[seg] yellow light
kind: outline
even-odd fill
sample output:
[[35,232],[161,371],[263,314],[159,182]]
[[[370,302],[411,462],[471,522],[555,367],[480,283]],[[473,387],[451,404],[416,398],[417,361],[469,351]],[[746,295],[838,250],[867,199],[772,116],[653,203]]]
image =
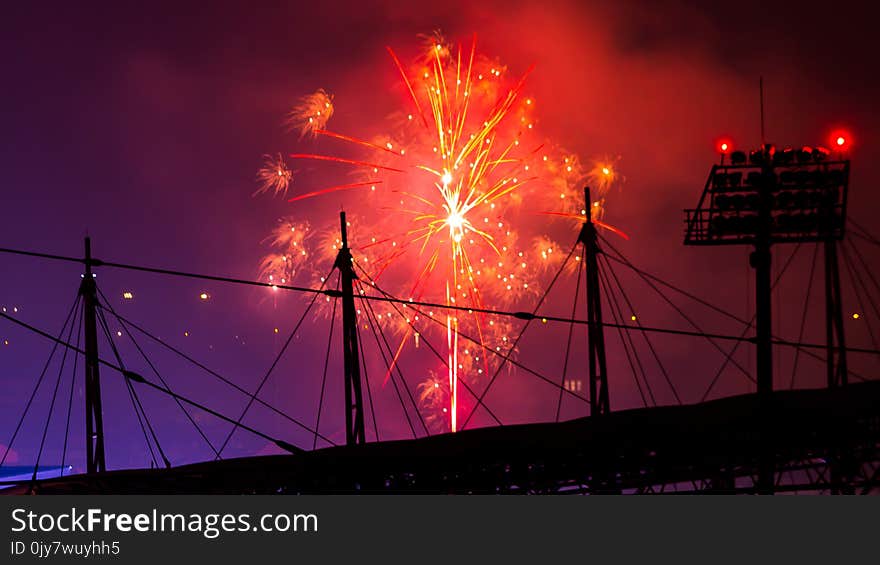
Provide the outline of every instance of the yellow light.
[[185,331],[184,334],[185,337],[188,337],[189,335],[188,331]]
[[277,328],[274,328],[274,333],[277,334],[279,333],[279,328],[275,327]]
[[602,169],[602,173],[607,176],[611,174],[610,168],[606,167],[603,167]]
[[631,321],[636,321],[637,319],[638,318],[634,315],[631,316]]
[[859,319],[860,317],[861,316],[857,313],[854,313],[852,316],[853,319]]
[[129,300],[133,298],[133,294],[129,291],[125,291],[123,294],[123,298],[127,300]]
[[203,300],[207,300],[209,297],[208,293],[204,292],[202,292],[199,296],[200,299]]

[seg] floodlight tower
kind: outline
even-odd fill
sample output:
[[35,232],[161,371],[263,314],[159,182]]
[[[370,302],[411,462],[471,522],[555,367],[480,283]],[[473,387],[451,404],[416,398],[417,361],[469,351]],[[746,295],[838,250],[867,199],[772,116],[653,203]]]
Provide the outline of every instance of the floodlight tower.
[[[720,143],[721,163],[712,167],[697,208],[686,211],[685,245],[752,245],[754,249],[750,256],[750,264],[755,271],[756,330],[754,340],[756,347],[757,391],[763,407],[773,389],[771,305],[771,248],[775,243],[824,242],[825,254],[826,322],[828,387],[837,387],[846,385],[846,365],[840,283],[837,259],[837,244],[843,238],[850,162],[841,158],[832,161],[830,151],[823,148],[786,148],[778,152],[771,143],[751,152],[733,151],[730,142]],[[759,466],[758,492],[772,493],[774,471],[771,453],[766,453]],[[726,165],[725,158],[729,153],[730,159]],[[762,418],[769,416],[762,409]]]

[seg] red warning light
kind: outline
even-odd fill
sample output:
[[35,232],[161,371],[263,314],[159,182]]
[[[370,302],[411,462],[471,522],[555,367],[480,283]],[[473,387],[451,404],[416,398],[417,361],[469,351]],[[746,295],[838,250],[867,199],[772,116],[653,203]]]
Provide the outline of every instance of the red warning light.
[[830,139],[832,146],[838,150],[842,150],[847,148],[851,145],[852,141],[851,137],[847,131],[841,130],[835,130],[832,134]]

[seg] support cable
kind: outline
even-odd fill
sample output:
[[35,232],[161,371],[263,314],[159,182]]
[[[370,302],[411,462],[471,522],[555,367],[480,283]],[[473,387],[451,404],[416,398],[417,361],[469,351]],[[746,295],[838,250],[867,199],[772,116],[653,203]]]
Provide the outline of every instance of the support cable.
[[[437,349],[428,338],[416,329],[414,322],[404,315],[398,307],[398,303],[403,301],[394,300],[389,302],[397,315],[406,320],[409,327],[420,336],[420,341],[424,343],[443,366],[449,368],[449,363],[448,358],[441,355]],[[464,380],[460,378],[460,382],[468,393],[475,399],[499,426],[503,426],[502,422],[487,405],[482,404],[473,388]],[[371,286],[377,291],[385,297],[392,297],[379,287],[361,267],[355,263],[358,268],[369,281]],[[414,306],[413,310],[419,316],[425,317],[438,324],[443,324],[442,322],[426,314]],[[459,332],[459,335],[474,344],[480,346],[479,342]],[[500,355],[492,349],[486,349],[498,355]],[[407,307],[406,303],[403,307]]]
[[[656,401],[651,390],[645,373],[640,361],[637,356],[634,345],[628,332],[618,328],[617,330],[625,355],[644,407],[649,407],[648,397],[650,397],[651,403],[656,407]],[[622,316],[616,297],[611,292],[610,285],[607,276],[603,269],[599,268],[599,280],[605,295],[613,320],[618,324]],[[645,393],[639,378],[640,371],[642,379],[645,383],[649,396],[645,397]],[[627,344],[628,338],[632,349],[632,355]],[[635,355],[636,363],[632,362]],[[635,370],[638,364],[639,371]],[[597,260],[597,267],[599,263]]]
[[[261,282],[221,276],[198,274],[172,270],[146,267],[92,259],[91,264],[96,267],[101,266],[221,282],[269,288],[338,297],[340,293],[327,289],[319,289]],[[536,312],[515,312],[449,305],[422,301],[405,300],[391,297],[371,296],[362,296],[363,300],[383,302],[390,302],[448,310],[511,317],[528,321],[540,318],[547,321],[569,323],[571,319],[555,316],[541,315]],[[637,329],[647,332],[735,341],[753,341],[753,339],[730,335],[642,326],[602,323],[603,327]],[[84,259],[1,248],[0,253],[5,252],[82,263]],[[692,298],[723,314],[744,324],[749,323],[681,289],[674,290]],[[824,344],[799,343],[777,339],[772,344],[805,348],[824,349]],[[846,351],[880,355],[880,351],[868,349],[847,348]],[[626,261],[611,257],[612,260],[621,262],[649,278],[656,278],[640,270]],[[589,325],[588,320],[573,320],[578,325]],[[858,374],[850,373],[858,378],[866,379]],[[812,355],[819,360],[823,360],[820,356]],[[667,283],[663,282],[665,286],[673,287]]]
[[[55,385],[47,414],[45,423],[31,478],[32,483],[36,481],[40,462],[45,444],[54,409],[64,370],[69,350],[65,349],[62,356]],[[67,336],[67,342],[71,340],[77,320],[76,313],[69,328]]]
[[[634,269],[649,286],[690,325],[721,353],[727,358],[731,359],[731,363],[743,373],[751,382],[756,382],[747,369],[730,357],[718,343],[714,337],[703,331],[701,327],[697,324],[677,305],[670,299],[648,278],[640,273],[641,271]],[[606,239],[600,235],[600,239],[613,251],[629,265],[629,261]]]
[[[366,359],[366,355],[361,350],[361,360],[364,379],[364,383],[366,387],[372,422],[374,429],[374,435],[378,443],[380,440],[374,406],[368,370]],[[363,343],[363,338],[362,340],[360,325],[356,325],[358,343]]]
[[866,229],[856,222],[850,217],[847,217],[847,222],[857,229],[857,235],[859,235],[864,239],[876,245],[880,245],[880,241],[875,237]]
[[[869,291],[861,275],[854,265],[854,261],[850,257],[845,247],[842,245],[841,249],[844,259],[845,265],[850,276],[850,281],[856,296],[859,307],[862,312],[868,312],[863,303],[862,294],[863,293],[878,320],[880,318],[880,311],[876,303],[870,295]],[[871,316],[866,316],[865,319],[872,345],[876,349],[880,349],[873,330],[873,325],[871,321]]]
[[[674,286],[651,274],[636,267],[621,254],[621,258],[612,257],[606,254],[607,259],[613,260],[626,266],[635,272],[679,293],[711,309],[722,315],[751,328],[754,320],[748,321],[686,291]],[[715,339],[722,340],[746,342],[754,342],[752,338],[745,337],[745,332],[739,336],[693,332],[660,328],[644,327],[644,331],[656,333],[700,337],[710,336]],[[773,344],[789,346],[798,348],[804,354],[822,363],[826,362],[825,358],[807,349],[823,349],[827,346],[823,344],[814,344],[781,340],[774,337]],[[863,382],[869,380],[867,377],[848,369],[848,374]],[[880,354],[878,350],[855,350],[851,348],[845,348],[846,351],[874,354]],[[555,321],[563,321],[549,317],[545,319]],[[613,324],[604,323],[605,327],[613,327]],[[574,323],[587,323],[577,319]],[[880,288],[880,284],[874,281],[876,285]]]
[[[127,370],[104,359],[99,357],[97,361],[101,365],[105,366],[120,374],[124,379],[129,379],[169,396],[179,399],[183,402],[192,406],[228,423],[235,423],[235,420],[196,401],[167,389],[147,379],[134,371]],[[0,312],[0,317],[56,343],[84,355],[85,351],[68,343],[63,341],[60,337],[56,337],[36,327],[14,318],[5,313]],[[244,424],[239,422],[238,427],[261,438],[272,442],[283,449],[292,453],[299,454],[305,451],[283,440],[277,439]]]
[[[0,460],[0,468],[4,464],[10,452],[39,388],[44,378],[58,345],[57,341],[53,346],[46,362],[27,402],[21,416],[7,445],[3,456]],[[58,335],[58,341],[64,334],[64,332],[74,313],[76,307],[79,301],[79,292],[76,297]],[[0,311],[0,316],[16,323],[20,323],[16,319]]]
[[[139,397],[130,381],[126,380],[126,386],[132,406],[144,436],[145,441],[150,452],[154,466],[158,468],[158,463],[152,445],[154,443],[166,468],[170,468],[171,465],[159,443],[153,427],[147,416]],[[99,323],[110,346],[117,363],[125,370],[125,365],[112,338],[110,329],[102,310],[97,309]],[[149,438],[152,437],[152,444]]]
[[862,267],[865,272],[877,290],[880,291],[880,284],[873,274],[870,268],[864,259],[861,253],[854,243],[850,241],[850,246],[855,255]]
[[[336,317],[337,299],[334,298],[333,303],[329,326],[329,332],[328,341],[322,375],[322,380],[319,398],[319,402],[316,420],[313,442],[313,451],[317,445],[319,428],[324,398],[325,387],[327,378],[332,342]],[[339,287],[339,282],[337,282],[337,291]]]
[[406,404],[400,391],[392,367],[392,363],[386,355],[385,351],[380,342],[377,334],[374,328],[374,324],[373,319],[375,316],[370,305],[362,300],[361,304],[364,308],[365,317],[367,318],[369,328],[375,340],[376,346],[379,351],[384,363],[388,369],[391,381],[394,388],[409,428],[410,428],[413,438],[417,438],[418,435],[412,422]]
[[[74,393],[76,380],[79,355],[74,354],[74,362],[70,388],[65,428],[65,433],[61,459],[61,476],[64,477],[65,466],[70,430],[70,421],[72,410]],[[76,347],[78,349],[80,345],[83,329],[82,324],[78,324]],[[84,306],[81,302],[80,314],[79,315],[81,321],[84,311]]]
[[[742,342],[737,342],[731,349],[717,371],[702,397],[700,402],[705,402],[726,368],[728,364],[735,354]],[[782,277],[792,263],[795,256],[803,244],[799,241],[787,259],[779,273],[776,276],[771,285],[771,292],[776,288]],[[753,328],[757,314],[753,314],[751,318],[745,325],[745,327],[740,335],[743,337]],[[812,284],[812,277],[809,282]],[[815,255],[814,257],[814,266],[815,264]]]
[[[670,388],[677,403],[681,405],[682,401],[674,384],[669,374],[656,351],[648,333],[641,329],[641,332],[642,336],[649,348],[654,359],[661,371],[667,384]],[[607,255],[603,254],[601,255],[606,261],[606,266],[631,312],[636,312],[636,311],[615,271],[613,266],[607,259]],[[641,328],[641,323],[636,315],[636,325]]]
[[[382,340],[393,363],[393,369],[397,370],[399,379],[421,423],[426,435],[431,435],[426,423],[410,390],[399,363],[394,362],[394,354],[389,342],[382,328],[371,304],[367,302],[362,301],[362,305],[365,304],[372,315],[375,322],[375,328]],[[363,292],[363,284],[358,280],[359,291]]]
[[[274,369],[275,368],[314,305],[319,295],[321,294],[315,293],[311,301],[296,324],[279,352],[261,380],[259,385],[253,393],[248,395],[249,399],[233,427],[229,432],[219,450],[221,454],[224,450],[260,392]],[[323,291],[325,285],[327,280],[332,273],[333,268],[322,280],[322,284],[319,290]]]
[[[518,344],[534,317],[526,321],[513,343],[504,355],[493,375],[478,398],[481,404],[507,362],[514,353]],[[577,241],[572,247],[568,254],[535,307],[532,312],[533,317],[542,305],[557,281],[571,257],[581,242]],[[477,410],[478,406],[474,406],[464,421],[461,429],[464,430]]]
[[[251,393],[242,387],[196,360],[177,348],[165,342],[139,325],[117,313],[116,316],[120,321],[144,335],[151,340],[164,347],[190,363],[206,372],[209,375],[217,379],[245,396],[251,396]],[[311,434],[315,434],[317,432],[299,420],[287,414],[276,407],[259,398],[255,398],[255,402]],[[330,439],[320,434],[317,434],[319,438],[333,446],[338,445]]]
[[[574,322],[569,323],[565,353],[560,385],[561,386],[558,397],[555,418],[555,422],[559,422],[562,400],[570,357],[573,336]],[[572,305],[571,316],[573,321],[575,317],[579,298],[579,294],[583,273],[586,268],[586,261],[582,261],[582,268],[577,268],[577,277],[575,287],[575,292]]]
[[[98,288],[99,295],[106,305],[106,309],[115,317],[122,327],[126,335],[155,375],[164,386],[170,390],[171,388],[145,353],[124,321],[119,317],[107,298],[102,291]],[[195,429],[211,450],[217,459],[221,458],[220,454],[209,439],[205,433],[192,416],[179,400],[175,399],[175,402]],[[105,309],[104,305],[98,304],[100,309]]]
[[[557,382],[539,373],[535,370],[509,357],[507,362],[514,366],[543,381],[557,389],[584,402],[590,401],[584,396],[560,386]],[[406,303],[416,314],[427,319],[444,328],[446,323],[418,308],[415,302]],[[467,334],[459,332],[459,336],[472,343],[477,346],[481,346],[480,340]],[[487,405],[480,400],[480,398],[468,389],[475,397],[479,406],[481,406],[491,414]],[[497,357],[504,358],[505,354],[499,352],[491,348],[484,349]],[[374,288],[382,294],[387,296],[387,293],[374,284]],[[395,298],[395,302],[404,302],[398,301]],[[493,417],[497,421],[499,419]]]
[[[798,337],[798,342],[802,341],[805,330],[810,298],[812,289],[819,248],[818,242],[814,247],[814,251],[811,264],[808,280],[808,284],[803,307],[799,332]],[[801,348],[796,348],[795,355],[792,368],[792,372],[790,382],[790,388],[794,390],[796,376],[801,350]]]

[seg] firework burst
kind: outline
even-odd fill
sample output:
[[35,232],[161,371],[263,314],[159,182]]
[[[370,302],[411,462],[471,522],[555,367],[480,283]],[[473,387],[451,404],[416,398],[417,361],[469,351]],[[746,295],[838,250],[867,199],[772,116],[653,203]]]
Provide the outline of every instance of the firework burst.
[[315,92],[301,98],[288,113],[285,124],[291,131],[299,130],[301,138],[307,136],[316,136],[318,131],[325,129],[327,124],[334,112],[333,97],[323,89],[319,89]]
[[[599,206],[589,212],[597,219],[604,210],[604,195],[618,179],[615,160],[600,159],[587,171],[577,156],[537,137],[536,100],[523,92],[530,71],[515,76],[500,62],[477,53],[475,38],[469,47],[452,46],[437,32],[424,38],[423,50],[412,65],[405,65],[390,47],[388,52],[407,94],[406,109],[381,128],[386,133],[365,138],[325,130],[331,112],[316,113],[331,98],[322,90],[306,98],[292,113],[297,127],[332,144],[345,144],[362,150],[362,157],[351,159],[332,152],[291,154],[291,158],[351,166],[358,178],[353,182],[304,191],[290,200],[297,201],[343,190],[358,201],[354,209],[374,211],[372,216],[349,215],[353,224],[351,248],[366,285],[374,281],[397,296],[472,308],[510,308],[533,300],[566,254],[544,231],[546,223],[535,220],[542,215],[548,221],[554,216],[584,219],[583,183],[594,183],[593,197]],[[400,339],[395,361],[408,342],[418,347],[420,335],[445,340],[447,355],[442,379],[436,370],[418,389],[423,408],[442,429],[457,430],[459,382],[475,384],[495,369],[503,356],[513,354],[514,325],[484,314],[429,313],[446,328],[385,306],[377,311],[377,319]],[[332,265],[339,247],[335,230],[310,242],[315,250],[312,265]],[[278,239],[276,248],[286,254],[291,243]]]
[[258,188],[255,194],[271,192],[276,195],[281,194],[286,194],[292,178],[292,173],[280,153],[276,155],[263,155],[264,162],[263,165],[258,171],[257,176]]

